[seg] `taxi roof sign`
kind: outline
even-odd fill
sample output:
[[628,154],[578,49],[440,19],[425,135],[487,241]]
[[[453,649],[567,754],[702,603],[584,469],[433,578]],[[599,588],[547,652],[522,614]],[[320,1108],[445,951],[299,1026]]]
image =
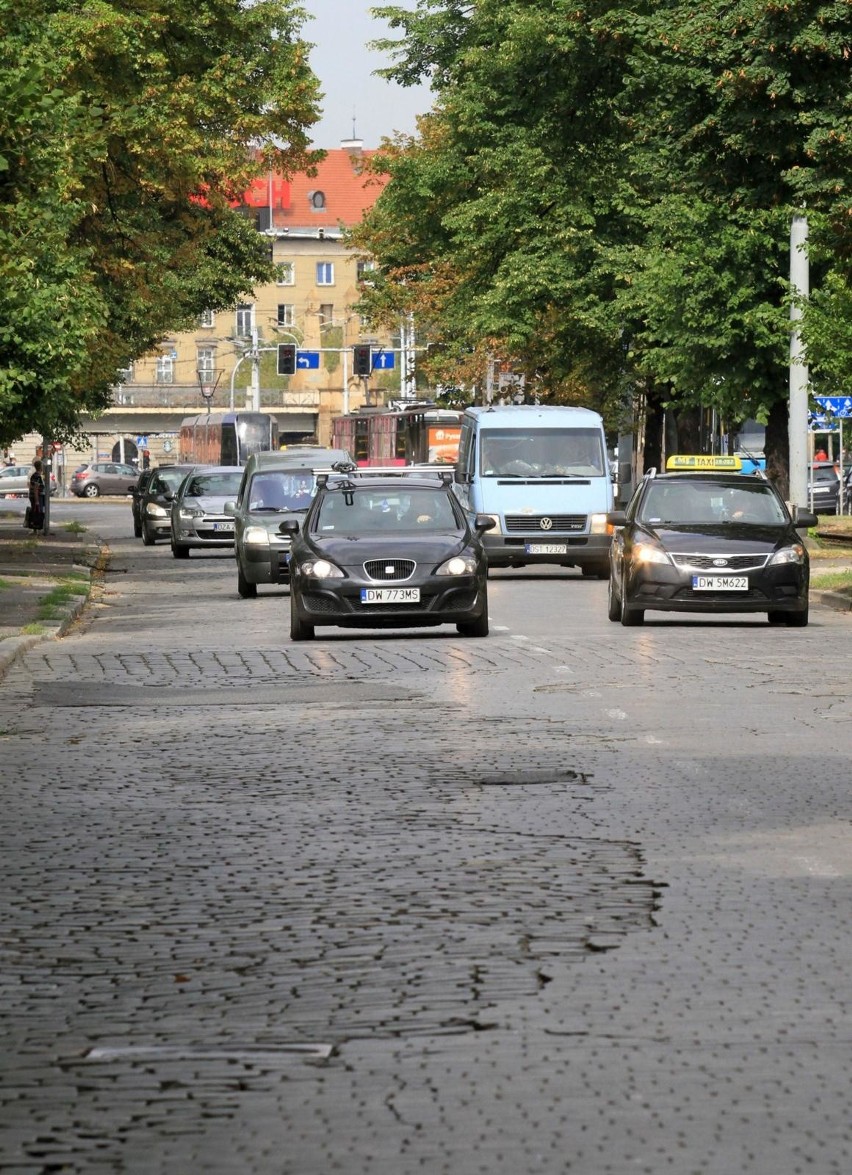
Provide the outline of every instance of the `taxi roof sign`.
[[687,471],[740,472],[742,468],[742,459],[737,456],[701,454],[697,455],[673,455],[668,458],[666,464],[667,471]]

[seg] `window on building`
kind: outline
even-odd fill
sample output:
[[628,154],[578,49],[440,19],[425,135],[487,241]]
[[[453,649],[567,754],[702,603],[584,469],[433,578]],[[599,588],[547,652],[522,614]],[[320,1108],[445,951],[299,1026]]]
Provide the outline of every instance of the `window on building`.
[[356,264],[357,281],[364,281],[369,279],[369,275],[375,271],[376,263],[371,260],[359,260]]
[[215,312],[212,310],[206,310],[202,312],[199,321],[200,328],[213,328],[215,325]]
[[319,309],[319,322],[321,328],[332,325],[334,317],[334,309],[333,304],[320,304]]
[[175,373],[175,358],[170,354],[163,354],[157,357],[156,365],[155,382],[159,384],[170,384],[174,383]]
[[119,369],[117,373],[117,382],[122,385],[134,382],[135,378],[135,369],[132,362],[129,366]]
[[197,347],[196,368],[201,382],[213,382],[215,377],[214,373],[215,367],[215,350],[211,347]]
[[239,337],[251,337],[254,320],[254,308],[253,304],[244,304],[237,305],[236,312],[235,334]]
[[334,284],[334,265],[330,262],[316,262],[316,285],[329,286]]
[[292,304],[278,304],[277,309],[277,325],[280,327],[293,327],[295,324],[295,306]]
[[279,263],[276,267],[277,273],[276,280],[276,284],[280,286],[290,286],[295,284],[295,266],[293,262],[289,261]]
[[324,192],[320,191],[314,191],[309,193],[309,202],[312,209],[316,211],[325,209],[326,205],[326,198]]

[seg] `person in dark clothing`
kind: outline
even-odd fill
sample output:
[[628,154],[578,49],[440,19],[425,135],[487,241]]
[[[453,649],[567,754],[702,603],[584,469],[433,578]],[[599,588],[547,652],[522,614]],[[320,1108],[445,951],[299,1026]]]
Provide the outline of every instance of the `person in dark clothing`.
[[37,459],[33,461],[33,471],[29,480],[29,506],[27,526],[35,532],[41,531],[44,525],[45,511],[45,484],[42,470],[43,468],[41,460]]

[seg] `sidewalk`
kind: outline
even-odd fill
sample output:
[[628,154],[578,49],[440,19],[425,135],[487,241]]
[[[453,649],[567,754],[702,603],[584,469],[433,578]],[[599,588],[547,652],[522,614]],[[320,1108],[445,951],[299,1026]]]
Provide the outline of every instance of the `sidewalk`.
[[51,524],[51,534],[35,536],[22,526],[21,516],[4,510],[0,502],[0,679],[18,655],[40,640],[62,637],[82,609],[90,595],[92,583],[107,555],[107,546],[89,530],[76,531],[60,524]]

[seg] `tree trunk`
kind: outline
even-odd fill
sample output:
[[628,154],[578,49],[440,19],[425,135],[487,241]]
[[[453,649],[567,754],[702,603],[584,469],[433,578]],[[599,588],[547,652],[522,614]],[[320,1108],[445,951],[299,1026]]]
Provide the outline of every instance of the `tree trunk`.
[[775,402],[772,406],[766,427],[765,440],[766,474],[786,501],[789,497],[789,445],[788,422],[788,403],[786,398]]

